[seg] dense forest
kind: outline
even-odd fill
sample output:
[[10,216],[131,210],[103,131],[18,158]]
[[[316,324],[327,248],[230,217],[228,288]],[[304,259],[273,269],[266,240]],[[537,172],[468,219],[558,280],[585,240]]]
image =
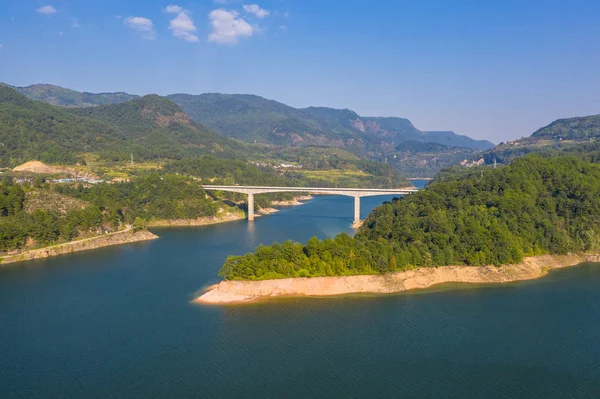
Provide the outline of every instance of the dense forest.
[[0,85],[0,167],[14,166],[33,159],[51,163],[73,164],[81,161],[77,154],[101,148],[118,148],[128,141],[125,136],[113,127],[100,121],[74,115],[62,109],[40,102],[31,101],[24,96],[5,86]]
[[562,254],[575,251],[599,250],[600,243],[600,166],[571,156],[544,157],[537,155],[530,155],[516,160],[510,165],[495,169],[488,168],[466,173],[444,173],[424,190],[380,206],[372,212],[354,238],[344,234],[323,241],[313,238],[305,244],[289,242],[258,247],[256,252],[242,256],[232,256],[227,259],[220,273],[224,279],[264,279],[303,276],[319,276],[385,273],[417,267],[429,267],[455,264],[462,265],[497,265],[519,262],[526,256],[545,254]]
[[[0,253],[29,246],[41,246],[120,229],[126,224],[132,225],[137,229],[143,229],[151,219],[188,219],[206,216],[215,216],[220,208],[228,208],[225,204],[208,196],[199,183],[191,178],[168,174],[148,173],[131,182],[89,185],[78,184],[49,186],[38,179],[34,186],[15,184],[7,178],[0,182]],[[49,207],[42,204],[27,208],[28,201],[32,201],[30,193],[46,198],[53,198],[62,203],[74,202],[74,206],[57,206]]]

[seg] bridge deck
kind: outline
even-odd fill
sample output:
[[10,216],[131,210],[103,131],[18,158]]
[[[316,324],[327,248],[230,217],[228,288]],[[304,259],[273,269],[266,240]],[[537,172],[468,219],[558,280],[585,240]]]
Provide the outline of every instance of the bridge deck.
[[329,188],[307,187],[275,187],[253,186],[239,186],[203,185],[204,189],[209,190],[216,190],[241,193],[248,195],[248,221],[254,220],[254,194],[281,192],[304,192],[335,195],[341,195],[354,197],[354,221],[353,226],[358,227],[360,224],[360,198],[364,196],[389,195],[392,194],[409,194],[418,191],[418,189],[412,188],[386,189],[372,189],[350,188]]
[[251,186],[233,186],[211,185],[203,185],[204,189],[213,190],[232,191],[245,193],[284,192],[303,192],[326,193],[347,195],[351,196],[360,195],[379,195],[374,193],[383,193],[380,195],[390,194],[400,194],[411,193],[419,190],[412,188],[384,189],[368,188],[335,188],[313,187],[303,187]]

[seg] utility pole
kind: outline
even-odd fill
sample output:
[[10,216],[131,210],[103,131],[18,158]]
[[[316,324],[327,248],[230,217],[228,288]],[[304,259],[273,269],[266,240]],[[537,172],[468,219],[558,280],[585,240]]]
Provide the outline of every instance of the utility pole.
[[130,166],[133,167],[134,165],[133,155],[134,154],[130,153]]

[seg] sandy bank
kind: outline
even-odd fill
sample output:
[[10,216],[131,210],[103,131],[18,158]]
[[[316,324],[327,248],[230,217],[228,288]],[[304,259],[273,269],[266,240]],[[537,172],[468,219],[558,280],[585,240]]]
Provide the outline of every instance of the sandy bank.
[[600,255],[569,254],[571,255],[546,255],[526,258],[522,263],[498,267],[492,266],[449,266],[433,268],[422,268],[385,275],[371,275],[332,277],[297,278],[257,281],[225,281],[210,287],[208,291],[194,301],[200,303],[218,304],[247,301],[260,298],[280,296],[326,296],[356,293],[372,293],[385,294],[425,288],[444,283],[484,283],[495,284],[534,279],[545,275],[548,270],[572,266],[588,261],[600,262]]
[[0,257],[0,267],[13,263],[18,262],[61,255],[80,251],[84,251],[104,247],[154,239],[158,238],[157,236],[148,231],[143,231],[135,232],[131,229],[126,230],[61,244],[27,251],[14,255],[9,255]]
[[301,201],[305,201],[310,200],[313,198],[310,194],[305,196],[296,196],[291,200],[273,201],[270,203],[274,206],[292,206],[301,205],[305,202],[299,202]]

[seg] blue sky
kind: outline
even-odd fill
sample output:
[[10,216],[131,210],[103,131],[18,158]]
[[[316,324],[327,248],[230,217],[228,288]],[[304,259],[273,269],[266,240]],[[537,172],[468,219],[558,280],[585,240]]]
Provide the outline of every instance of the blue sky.
[[498,142],[522,137],[558,118],[600,113],[600,2],[571,0],[436,1],[280,0],[172,0],[0,0],[0,81],[21,86],[36,83],[49,83],[90,92],[124,91],[139,94],[201,93],[205,92],[252,93],[299,107],[314,105],[349,108],[365,116],[405,116],[422,130],[449,130]]

